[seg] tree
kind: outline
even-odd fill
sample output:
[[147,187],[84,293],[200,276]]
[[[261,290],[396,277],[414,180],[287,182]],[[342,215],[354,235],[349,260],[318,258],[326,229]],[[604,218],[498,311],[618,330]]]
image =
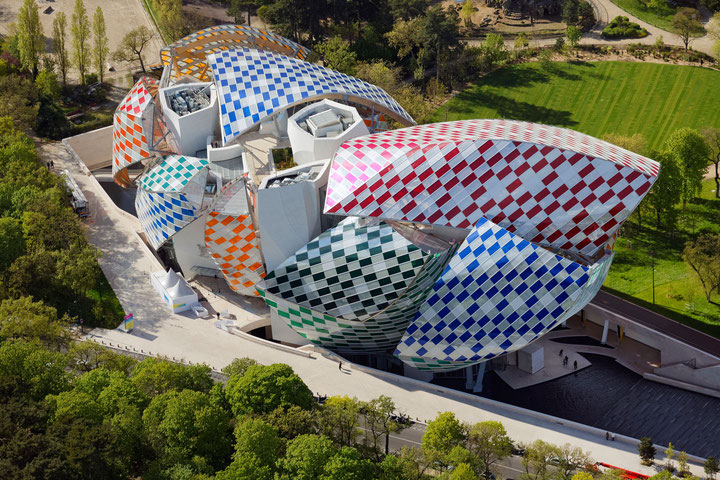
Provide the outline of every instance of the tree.
[[0,271],[4,272],[17,258],[25,254],[25,241],[23,236],[22,225],[17,219],[10,217],[2,217],[0,220]]
[[671,21],[671,25],[674,33],[682,40],[686,51],[688,50],[689,42],[695,37],[701,36],[706,32],[699,20],[701,14],[695,9],[686,7],[682,7],[677,10]]
[[93,20],[93,58],[100,82],[103,82],[104,78],[104,73],[109,52],[108,41],[104,16],[101,8],[98,6],[95,12]]
[[566,443],[566,444],[558,448],[557,463],[556,467],[557,467],[559,477],[563,480],[570,480],[574,472],[583,468],[587,465],[594,463],[588,453],[579,448]]
[[714,456],[708,456],[704,464],[704,471],[708,480],[714,480],[716,475],[720,470],[720,465],[718,465],[718,462]]
[[708,148],[708,160],[710,164],[714,165],[715,173],[714,181],[716,185],[715,196],[720,199],[720,128],[707,127],[703,129],[701,133]]
[[251,12],[253,9],[258,7],[260,2],[257,0],[231,0],[227,13],[228,15],[233,17],[236,24],[244,24],[245,20],[243,17],[246,12],[247,18],[247,25],[251,26]]
[[240,376],[244,375],[247,369],[252,365],[257,365],[258,363],[254,360],[248,357],[234,358],[231,363],[224,367],[221,371],[229,377],[235,375]]
[[334,36],[316,45],[315,50],[322,55],[326,66],[329,68],[348,75],[354,75],[357,62],[356,53],[350,49],[350,43],[339,36]]
[[[380,461],[383,452],[386,456],[389,452],[389,440],[390,434],[402,430],[404,426],[393,419],[393,415],[395,410],[395,405],[391,398],[382,394],[381,396],[363,404],[362,413],[367,431],[365,438],[366,443],[374,453],[377,461]],[[380,441],[384,437],[384,445],[382,448]]]
[[248,413],[261,414],[267,414],[279,407],[286,408],[296,405],[309,411],[313,403],[312,393],[300,378],[295,374],[290,366],[283,364],[274,364],[269,366],[257,365],[250,366],[243,376],[231,376],[226,385],[226,395],[231,406],[233,413],[238,417]]
[[423,15],[428,7],[428,0],[388,0],[388,4],[391,15],[393,19],[397,20],[401,19],[406,20]]
[[67,249],[64,249],[57,252],[56,266],[56,278],[59,283],[76,294],[84,296],[88,290],[95,286],[97,276],[99,272],[99,266],[97,262],[98,251],[95,247],[88,245],[80,246],[76,244]]
[[52,103],[58,100],[61,93],[61,89],[56,77],[55,73],[49,70],[41,70],[35,79],[35,83],[37,90],[42,102]]
[[204,393],[188,390],[170,391],[153,398],[143,414],[143,422],[153,449],[167,465],[182,463],[195,456],[201,457],[217,469],[224,467],[232,447],[229,418],[226,412],[211,403],[209,397]]
[[0,76],[0,118],[5,117],[11,117],[14,125],[21,130],[26,132],[30,131],[35,124],[39,105],[38,106],[35,87],[33,81],[28,78],[19,77],[14,75],[7,75],[5,76]]
[[32,73],[33,77],[37,75],[40,56],[44,51],[44,43],[43,28],[39,19],[38,6],[35,0],[25,0],[19,12],[17,25],[18,47],[21,65]]
[[287,439],[291,439],[300,435],[314,433],[315,429],[314,421],[312,412],[295,405],[288,408],[279,407],[274,410],[265,416],[265,420],[276,428],[281,437]]
[[318,480],[373,480],[373,464],[368,460],[362,459],[359,453],[356,449],[349,447],[342,447],[340,451],[330,458],[323,467],[323,471]]
[[573,48],[577,46],[582,36],[582,31],[578,27],[573,25],[569,25],[566,29],[565,35],[568,40],[568,44]]
[[668,447],[665,451],[666,461],[667,459],[666,465],[666,469],[672,472],[675,468],[674,466],[673,459],[675,457],[675,453],[674,448],[671,442],[669,442]]
[[489,33],[482,43],[481,48],[483,59],[483,64],[482,69],[488,71],[505,59],[507,54],[504,39],[501,34]]
[[361,403],[355,398],[351,398],[347,396],[332,396],[323,404],[317,416],[318,427],[320,432],[330,438],[340,447],[353,445],[356,441],[360,433],[358,428]]
[[410,69],[414,74],[416,80],[424,78],[424,69],[420,63],[421,47],[423,43],[422,28],[422,19],[418,18],[413,18],[409,20],[397,20],[393,26],[392,30],[385,35],[391,47],[396,49],[398,58],[403,59],[409,57],[410,61]]
[[606,141],[622,148],[641,155],[648,155],[647,141],[642,133],[636,133],[629,137],[614,133],[605,135],[601,138]]
[[43,400],[47,395],[59,393],[68,389],[70,377],[66,370],[67,364],[66,358],[62,353],[51,351],[43,347],[25,342],[1,342],[0,347],[0,392],[19,396],[37,401]]
[[491,472],[492,467],[498,462],[508,457],[512,454],[512,443],[502,423],[495,421],[486,421],[477,423],[470,428],[468,435],[468,448],[472,454],[479,458],[482,462],[486,472]]
[[262,467],[267,467],[271,473],[275,471],[277,458],[279,457],[282,443],[275,428],[261,419],[248,417],[241,418],[235,430],[235,435],[236,441],[234,459],[235,462],[241,462],[246,461],[249,456],[255,457]]
[[682,173],[682,190],[681,197],[684,205],[702,190],[702,182],[705,174],[709,152],[708,147],[703,138],[696,130],[689,128],[681,128],[670,135],[663,146],[663,150],[674,157]]
[[0,304],[0,340],[17,340],[22,339],[26,341],[44,344],[50,346],[61,346],[67,344],[70,335],[66,329],[67,319],[58,320],[56,309],[43,303],[42,301],[34,302],[32,297],[23,296],[17,299],[5,299]]
[[641,460],[644,465],[652,465],[656,454],[656,450],[653,443],[649,437],[643,437],[638,445],[638,450]]
[[449,480],[475,480],[478,478],[477,475],[469,464],[465,463],[461,463],[452,471],[449,477]]
[[707,301],[711,303],[716,303],[711,301],[711,294],[713,290],[717,290],[720,294],[720,234],[705,234],[699,236],[695,241],[686,243],[683,253],[683,258],[686,262],[697,275],[703,287]]
[[656,160],[660,163],[661,167],[656,181],[648,194],[647,200],[650,206],[655,210],[658,229],[662,222],[662,218],[665,218],[667,227],[671,228],[675,220],[675,207],[682,197],[683,181],[682,172],[680,167],[674,156],[666,153],[662,153],[655,156]]
[[156,8],[158,20],[158,26],[161,31],[169,42],[174,41],[182,37],[185,32],[185,20],[183,14],[181,0],[152,0]]
[[142,54],[143,50],[153,37],[153,33],[143,24],[127,33],[124,37],[120,45],[113,55],[113,59],[117,61],[128,62],[139,61],[143,73],[145,73],[144,59]]
[[528,480],[547,480],[550,476],[549,468],[551,460],[558,457],[558,447],[552,444],[540,440],[536,440],[530,445],[526,446],[522,461],[525,472],[522,477]]
[[577,25],[579,21],[579,0],[564,0],[562,12],[562,21],[568,26],[573,25]]
[[448,457],[454,447],[462,444],[466,438],[466,433],[464,428],[452,412],[444,412],[439,414],[436,418],[428,423],[426,430],[422,438],[421,447],[424,455],[433,466],[438,470],[442,472],[449,466]]
[[681,478],[689,476],[690,472],[688,464],[688,457],[686,451],[682,451],[678,457],[678,473]]
[[594,480],[594,478],[592,474],[586,471],[581,471],[574,473],[571,479],[572,480]]
[[335,454],[337,450],[330,439],[325,436],[310,434],[299,436],[288,443],[285,457],[280,461],[281,469],[285,478],[297,480],[316,480],[320,478],[326,464]]
[[464,22],[467,29],[471,29],[473,25],[472,16],[474,15],[475,9],[473,5],[472,0],[465,0],[462,7],[460,15]]
[[70,64],[66,44],[66,36],[67,20],[64,12],[60,11],[53,21],[53,34],[52,38],[53,42],[53,49],[56,59],[56,63],[60,72],[63,85],[66,85],[67,77],[67,72]]
[[85,85],[85,76],[89,61],[90,51],[89,44],[91,33],[91,26],[87,11],[82,0],[75,0],[74,8],[71,20],[71,30],[73,38],[73,49],[75,66],[79,69],[81,82]]
[[140,391],[151,397],[175,390],[189,389],[204,393],[208,393],[214,382],[210,376],[211,369],[205,365],[186,366],[151,357],[147,357],[136,365],[132,373],[132,380]]

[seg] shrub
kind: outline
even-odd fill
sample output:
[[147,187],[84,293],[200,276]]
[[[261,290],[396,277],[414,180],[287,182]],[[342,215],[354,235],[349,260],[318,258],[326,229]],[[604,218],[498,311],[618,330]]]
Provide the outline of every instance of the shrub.
[[628,17],[624,16],[617,16],[605,27],[601,35],[606,38],[618,39],[623,38],[641,38],[647,36],[648,34],[647,30],[636,23],[629,21]]

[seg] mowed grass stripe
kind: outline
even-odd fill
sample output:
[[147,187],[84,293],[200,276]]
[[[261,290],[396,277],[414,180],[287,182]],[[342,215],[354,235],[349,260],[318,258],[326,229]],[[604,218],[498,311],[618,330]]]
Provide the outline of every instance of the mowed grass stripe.
[[486,76],[451,100],[436,112],[433,121],[443,121],[449,107],[448,120],[476,118],[503,118],[531,121],[570,128],[598,137],[611,133],[626,135],[643,134],[651,148],[660,148],[665,138],[676,129],[686,126],[698,129],[707,126],[720,127],[720,72],[702,68],[662,64],[631,62],[554,62],[551,68],[545,70],[536,62],[505,67]]

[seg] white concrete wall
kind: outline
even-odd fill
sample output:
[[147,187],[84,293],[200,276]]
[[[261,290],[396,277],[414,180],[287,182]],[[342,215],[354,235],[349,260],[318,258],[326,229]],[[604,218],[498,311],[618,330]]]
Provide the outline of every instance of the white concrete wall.
[[266,265],[266,271],[270,272],[276,268],[285,260],[310,241],[320,234],[320,217],[322,207],[319,203],[318,194],[313,183],[308,181],[275,188],[259,189],[257,196],[258,225],[260,234],[260,241]]
[[[186,89],[188,85],[178,85],[161,90],[158,96],[162,104],[163,112],[166,122],[173,133],[183,154],[195,157],[197,151],[205,150],[207,137],[211,136],[215,137],[219,129],[219,110],[215,85],[210,86],[210,106],[206,108],[181,117],[171,109],[167,101],[166,93]],[[205,84],[191,84],[194,85],[207,85]]]
[[178,264],[187,280],[192,280],[196,275],[192,268],[194,266],[203,267],[218,270],[218,278],[222,278],[220,271],[205,246],[204,235],[206,215],[204,214],[176,233],[172,237],[176,257]]

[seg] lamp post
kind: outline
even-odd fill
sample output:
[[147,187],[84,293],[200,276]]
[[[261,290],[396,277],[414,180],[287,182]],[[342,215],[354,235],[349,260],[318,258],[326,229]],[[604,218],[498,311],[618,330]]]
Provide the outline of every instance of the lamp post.
[[651,258],[652,278],[652,300],[653,306],[655,303],[655,279],[654,270],[655,272],[654,265],[654,260],[655,252],[653,249],[651,252]]

